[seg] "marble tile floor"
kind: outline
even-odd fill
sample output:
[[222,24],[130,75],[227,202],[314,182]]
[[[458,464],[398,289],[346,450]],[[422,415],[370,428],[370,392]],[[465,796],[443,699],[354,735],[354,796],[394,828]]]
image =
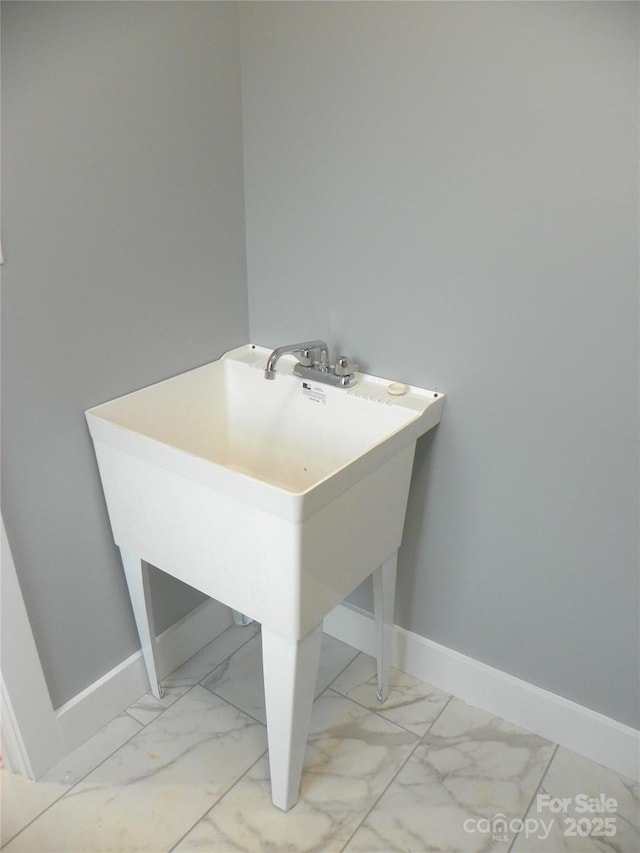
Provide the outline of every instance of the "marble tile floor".
[[[2,849],[9,853],[88,853],[92,851],[155,853],[312,853],[395,853],[442,851],[518,853],[610,852],[640,852],[640,785],[394,669],[389,699],[382,705],[376,700],[374,660],[325,635],[299,802],[286,814],[271,806],[262,680],[259,627],[255,625],[231,627],[168,678],[163,700],[145,695],[35,784],[2,770]],[[608,800],[606,813],[584,812],[583,804],[603,801]]]

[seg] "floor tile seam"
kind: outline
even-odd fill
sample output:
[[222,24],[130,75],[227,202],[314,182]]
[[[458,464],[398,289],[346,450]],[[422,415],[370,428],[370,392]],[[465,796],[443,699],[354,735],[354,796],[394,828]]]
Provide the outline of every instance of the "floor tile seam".
[[[640,824],[635,823],[623,814],[619,812],[615,812],[614,814],[607,814],[607,817],[613,817],[617,823],[618,820],[622,821],[628,827],[635,832],[640,834]],[[591,814],[578,815],[578,819],[581,817],[585,817],[590,820],[594,820],[595,816]],[[601,815],[597,815],[597,817],[601,817]]]
[[228,705],[261,725],[264,729],[268,728],[264,721],[240,706],[232,702],[227,698],[202,684],[203,685],[197,685],[206,689],[209,693]]
[[[169,681],[172,675],[183,667],[191,660],[199,654],[203,649],[219,640],[224,634],[234,626],[232,625],[225,629],[212,640],[180,664],[162,678],[160,683],[165,683]],[[228,660],[248,642],[259,634],[259,631],[246,639],[225,658],[224,658],[210,670],[201,678],[196,680],[193,684],[189,685],[189,690],[210,676],[212,672]]]
[[[198,686],[200,686],[196,683],[186,687],[183,693],[180,694],[175,700],[165,707],[163,707],[150,719],[145,723],[142,722],[130,713],[127,707],[124,711],[141,726],[141,730],[146,728],[150,725],[155,722],[175,705],[184,698]],[[133,734],[125,743],[127,743],[140,732],[138,731]],[[136,703],[134,702],[128,707],[132,707]]]
[[[387,717],[380,711],[363,704],[349,695],[341,692],[334,687],[328,686],[320,695],[330,691],[334,694],[381,718],[387,722],[391,723],[417,739],[419,744],[425,736],[416,733],[401,723]],[[439,716],[441,712],[436,715]]]
[[[135,704],[135,702],[130,706],[124,710],[124,712],[129,718],[133,720],[137,723],[142,727],[146,727],[147,723],[143,723],[128,710],[131,706]],[[143,697],[139,697],[142,698],[148,694],[143,694]],[[135,701],[139,701],[141,700],[137,700]]]
[[626,815],[619,812],[617,812],[613,815],[616,819],[620,819],[634,830],[640,834],[640,815],[639,817],[637,823],[627,817]]
[[[150,725],[155,722],[169,710],[179,701],[188,695],[197,685],[191,685],[170,705],[162,709],[151,719],[147,722],[143,723],[132,715],[125,708],[124,713],[140,727],[103,758],[95,764],[73,783],[53,804],[69,794],[92,773],[110,759],[121,749],[128,744]],[[116,720],[118,715],[112,719]]]
[[[264,722],[247,711],[231,702],[220,694],[214,689],[203,683],[210,678],[213,673],[226,663],[250,641],[260,636],[260,630],[258,632],[249,637],[229,655],[218,663],[201,678],[195,683],[207,689],[211,693],[227,702],[231,705],[264,725]],[[356,650],[354,655],[334,677],[328,685],[316,696],[314,694],[314,702],[338,679],[361,652]],[[197,685],[193,684],[190,689]]]
[[[240,646],[227,658],[222,661],[212,670],[197,683],[212,694],[226,702],[233,707],[260,723],[264,726],[266,724],[262,720],[231,701],[211,687],[203,683],[212,675],[212,673],[225,663],[248,642],[259,635],[255,634]],[[344,698],[350,698],[334,690],[331,686],[343,673],[361,652],[356,652],[353,658],[345,665],[325,688],[313,698],[313,703],[329,689],[336,693]]]
[[[252,634],[246,639],[226,657],[224,658],[195,683],[204,686],[203,682],[207,679],[218,669],[226,663],[249,642],[259,636],[260,636],[260,631]],[[234,626],[231,626],[211,641],[211,643],[215,643],[220,637]],[[192,657],[187,660],[183,666],[200,652],[196,652]],[[175,668],[179,669],[180,667]]]
[[[244,708],[230,701],[227,697],[220,694],[210,687],[203,684],[201,686],[205,689],[212,695],[244,714],[268,729],[268,725],[262,720]],[[340,693],[327,686],[323,691],[313,698],[313,705],[322,696],[329,691],[342,698],[352,702],[360,707],[367,709],[363,706]]]
[[[14,840],[29,827],[43,816],[54,806],[73,791],[77,786],[146,728],[157,720],[176,703],[174,702],[145,724],[128,714],[128,716],[136,722],[139,728],[101,760],[90,768],[85,774],[80,777],[58,797],[49,804],[31,820],[16,833],[3,843],[1,850]],[[199,819],[200,820],[221,800],[268,751],[268,747],[260,755],[256,761],[225,790],[216,801]],[[208,691],[225,703],[249,717],[264,727],[264,723],[242,709],[212,691]],[[198,683],[190,686],[175,702],[185,697],[198,686],[203,686]]]
[[396,772],[375,800],[375,801],[341,848],[341,852],[345,850],[355,835],[365,823],[369,816],[374,812],[389,789],[394,783],[407,764],[415,754],[419,747],[425,745],[425,737],[433,726],[444,712],[450,703],[455,697],[449,693],[449,697],[433,720],[430,723],[423,736],[416,736],[416,742],[411,750]]
[[449,697],[433,720],[429,724],[425,732],[420,739],[420,743],[424,745],[427,736],[435,724],[439,719],[448,707],[451,702],[457,698],[452,694],[447,694]]
[[[552,742],[553,749],[536,787],[526,804],[520,819],[524,820],[532,806],[542,786],[552,763],[557,753],[559,748],[558,744],[553,744]],[[516,832],[509,846],[507,853],[511,853],[520,835]]]
[[[349,836],[340,850],[344,851],[356,834],[365,823],[368,818],[375,810],[386,793],[396,780],[399,775],[420,746],[424,744],[424,739],[431,728],[448,706],[454,697],[447,693],[449,697],[434,719],[432,720],[423,736],[416,735],[399,724],[384,718],[387,722],[391,722],[416,737],[416,741],[412,748],[400,766],[384,788],[376,798],[374,802]],[[349,698],[340,693],[336,689],[331,688],[334,693],[345,698]],[[354,701],[356,700],[348,699],[358,705],[360,704]],[[379,716],[383,716],[377,712],[373,711]],[[363,706],[359,705],[367,710],[371,710]]]
[[216,800],[189,828],[178,840],[175,844],[166,851],[166,853],[173,853],[176,849],[198,825],[202,821],[214,810],[247,775],[269,752],[267,747],[250,765],[247,769],[224,790]]
[[[552,763],[559,751],[560,747],[558,744],[554,744],[554,749],[551,757],[545,769],[539,784],[527,808],[526,814],[533,803],[534,799],[540,791],[543,785]],[[619,818],[636,831],[640,832],[640,813],[635,821],[624,813],[616,812],[614,817]],[[597,766],[602,766],[606,770],[603,765],[600,765],[596,762],[589,762]]]
[[[172,853],[176,848],[196,826],[201,821],[220,804],[225,797],[235,788],[259,761],[263,759],[268,752],[268,747],[247,769],[244,773],[235,780],[221,795],[216,801],[184,834],[167,853]],[[352,837],[355,832],[370,813],[389,786],[395,779],[397,775],[404,766],[421,742],[421,737],[410,731],[401,725],[387,719],[383,718],[388,723],[401,729],[415,738],[415,742],[412,747],[406,759],[401,765],[388,784],[376,799],[374,804],[366,813],[354,831],[348,838],[346,844]],[[337,696],[350,702],[366,711],[380,715],[348,697],[328,685],[318,696],[314,698],[314,702],[324,694],[330,692]],[[264,726],[263,722],[245,710],[236,705],[209,688],[205,687],[210,693],[259,723]],[[350,660],[331,683],[345,670],[351,661]]]
[[422,739],[417,735],[416,741],[412,748],[406,757],[392,777],[384,787],[375,800],[346,840],[344,844],[340,849],[340,853],[346,849],[356,834],[363,826],[369,817],[375,810],[386,793],[396,780],[398,776],[413,756],[422,743]]
[[[356,659],[360,655],[365,653],[360,652],[356,650],[356,652],[353,657],[349,660],[323,690],[322,693],[324,693],[326,689],[333,689],[334,691],[339,693],[332,685],[343,675],[346,670]],[[354,648],[352,645],[350,648]]]
[[[140,727],[103,758],[91,767],[71,785],[65,790],[10,838],[3,843],[0,849],[4,849],[6,845],[11,843],[69,794],[92,773],[100,767],[142,731],[148,724],[144,724],[129,714],[125,708],[124,713]],[[35,780],[34,784],[45,783],[43,776],[39,779]],[[68,756],[65,756],[60,763],[64,762]],[[91,737],[94,737],[99,733],[97,732]],[[81,748],[82,744],[75,749]],[[117,719],[118,714],[113,719]],[[75,750],[68,754],[71,755]],[[58,784],[64,785],[64,782]],[[86,742],[92,738],[88,738]]]

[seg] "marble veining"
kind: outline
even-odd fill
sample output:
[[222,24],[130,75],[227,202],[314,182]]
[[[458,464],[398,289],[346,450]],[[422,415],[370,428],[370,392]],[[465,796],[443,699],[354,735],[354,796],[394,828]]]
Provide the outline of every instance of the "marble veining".
[[315,703],[298,804],[285,814],[271,806],[267,759],[261,759],[177,847],[179,851],[258,852],[339,851],[418,743],[414,735],[328,689]]
[[[262,653],[260,636],[254,636],[225,661],[216,667],[210,675],[202,681],[203,686],[260,721],[266,724],[266,717],[264,687],[262,671]],[[357,653],[354,649],[327,635],[323,635],[315,696],[319,695],[353,659]]]
[[197,685],[98,767],[14,839],[5,849],[9,851],[32,851],[36,853],[106,851],[160,851],[170,849],[183,835],[185,828],[197,821],[266,749],[266,730],[262,725]]
[[[559,748],[527,813],[528,827],[519,834],[513,847],[513,853],[547,853],[551,850],[558,853],[629,853],[640,850],[640,784],[563,748]],[[604,805],[604,811],[590,811],[588,803],[594,808]]]
[[[399,672],[392,671],[390,697],[381,705],[375,697],[373,660],[325,635],[299,802],[287,814],[272,806],[265,729],[259,718],[263,706],[259,626],[246,627],[232,626],[164,681],[168,690],[161,702],[146,694],[34,785],[2,769],[2,844],[7,853],[88,853],[92,851],[156,853],[313,853],[409,853],[490,851],[494,853],[629,853],[640,849],[640,785]],[[567,835],[564,818],[586,817],[576,807],[577,795],[616,798],[613,835]],[[567,811],[549,823],[548,798],[568,800]]]
[[453,698],[429,730],[409,760],[346,848],[351,853],[365,853],[397,851],[466,851],[507,850],[514,834],[508,830],[499,838],[485,832],[479,818],[489,818],[500,812],[509,818],[522,817],[553,754],[554,745],[542,739]]
[[245,626],[231,626],[181,666],[172,672],[162,683],[165,690],[169,688],[190,687],[200,682],[211,674],[215,669],[226,661],[239,649],[259,633],[261,627],[255,622]]
[[180,697],[190,689],[187,685],[183,685],[178,687],[166,686],[163,688],[164,694],[161,699],[156,698],[152,693],[147,693],[134,703],[127,709],[127,713],[143,725],[146,725],[177,701]]
[[377,679],[375,659],[368,655],[360,653],[332,684],[332,688],[358,703],[420,736],[424,735],[429,727],[450,699],[449,695],[395,668],[390,669],[390,693],[385,703],[380,703],[377,697]]
[[0,797],[2,841],[3,846],[21,830],[70,790],[95,767],[115,752],[142,729],[141,725],[126,713],[122,713],[113,719],[95,735],[63,759],[36,784],[2,768],[1,793]]

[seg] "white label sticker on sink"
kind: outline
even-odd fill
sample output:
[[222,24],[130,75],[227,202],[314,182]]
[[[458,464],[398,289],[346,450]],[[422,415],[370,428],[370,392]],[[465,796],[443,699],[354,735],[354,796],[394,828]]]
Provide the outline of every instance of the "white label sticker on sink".
[[302,383],[303,396],[304,396],[311,401],[317,403],[324,405],[326,404],[326,394],[323,389],[317,386],[311,386],[306,382]]

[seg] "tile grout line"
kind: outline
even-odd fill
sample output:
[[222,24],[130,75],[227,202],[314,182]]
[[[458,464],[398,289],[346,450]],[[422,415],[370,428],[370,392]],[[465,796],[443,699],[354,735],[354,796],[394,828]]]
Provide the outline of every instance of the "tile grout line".
[[255,766],[259,762],[268,754],[268,747],[264,752],[260,754],[252,764],[235,780],[230,784],[226,790],[222,792],[218,798],[189,828],[177,841],[172,847],[167,849],[166,853],[172,853],[187,837],[196,827],[202,821],[210,814],[245,777]]
[[[122,711],[139,726],[138,730],[134,732],[125,740],[94,765],[93,765],[58,797],[48,805],[9,839],[4,842],[2,846],[3,847],[11,843],[33,824],[43,816],[54,806],[60,802],[71,793],[82,782],[92,773],[105,763],[123,747],[144,730],[149,723],[145,724],[142,723],[130,714],[126,710]],[[62,763],[76,751],[74,750],[59,762]],[[35,784],[43,782],[43,776],[39,779],[35,780]],[[116,715],[111,722],[121,715]],[[85,744],[82,744],[75,749],[79,749]],[[91,737],[95,737],[99,732],[97,732]],[[83,743],[87,743],[91,738],[89,738]],[[162,713],[168,709],[163,709]]]
[[[148,722],[143,722],[130,712],[130,708],[150,693],[150,691],[146,691],[132,703],[120,713],[124,714],[138,726],[137,730],[95,764],[93,764],[56,798],[13,835],[5,841],[5,845],[12,842],[37,820],[68,795],[72,793],[77,786],[122,748],[151,724],[155,722],[178,701],[187,696],[197,686],[201,686],[214,696],[264,727],[263,721],[221,696],[203,684],[214,672],[226,663],[249,642],[259,636],[260,629],[248,637],[223,660],[205,673],[201,678],[192,684],[187,686],[183,693],[173,702],[166,707],[162,707]],[[360,653],[356,652],[353,658],[349,661],[345,665],[316,699],[330,688],[334,681],[338,678]],[[215,806],[244,776],[253,767],[253,763],[221,796],[211,808]],[[182,667],[186,662],[177,667],[163,679],[161,683],[169,680],[172,674]],[[63,758],[60,763],[64,762],[76,750],[74,750]],[[211,642],[214,642],[233,626],[229,627]],[[85,744],[80,744],[76,749],[80,748]],[[267,750],[257,760],[263,757]],[[111,722],[120,715],[116,715]],[[36,784],[42,780],[35,780]],[[92,737],[100,733],[96,732]],[[64,785],[64,781],[58,784]],[[197,652],[192,657],[197,656]],[[205,815],[211,810],[210,808]],[[89,738],[84,743],[88,742]]]
[[[189,694],[196,686],[202,686],[201,681],[205,680],[217,668],[217,665],[200,680],[188,686],[184,693],[170,705],[165,708],[163,707],[152,719],[145,723],[142,722],[129,712],[130,707],[145,696],[149,694],[150,690],[144,693],[120,713],[126,714],[128,718],[134,721],[139,727],[132,735],[121,743],[99,761],[93,765],[59,796],[50,803],[12,836],[4,841],[3,847],[11,843],[33,824],[43,816],[54,806],[66,797],[83,781],[122,748],[151,724],[157,720],[178,701]],[[237,651],[257,635],[257,633],[249,637],[236,649],[218,665],[219,666],[226,662]],[[167,680],[175,672],[188,661],[177,667],[161,681]],[[60,763],[62,763],[76,750],[74,750],[63,758]],[[84,743],[79,745],[76,749],[80,748],[92,738],[88,738]],[[233,626],[229,626],[220,636]],[[116,715],[110,722],[116,719],[120,715]],[[223,701],[227,701],[221,697],[214,694]],[[259,724],[264,725],[260,720],[256,720]],[[35,780],[36,784],[43,780]],[[92,737],[94,737],[100,732],[96,732]],[[242,711],[242,709],[236,708],[236,710]],[[197,652],[191,657],[195,657]],[[253,719],[257,719],[248,714]],[[219,638],[216,637],[212,642]]]
[[[263,721],[231,702],[206,686],[202,683],[214,672],[226,663],[249,642],[259,636],[260,630],[246,639],[225,658],[210,670],[198,681],[190,685],[186,689],[174,702],[163,708],[151,719],[144,723],[130,713],[129,709],[134,703],[121,711],[140,727],[114,749],[93,765],[59,796],[10,838],[4,844],[10,844],[28,828],[60,801],[69,795],[90,775],[149,726],[156,721],[177,702],[184,698],[198,685],[228,705],[264,727]],[[367,707],[334,689],[332,685],[362,652],[356,650],[356,654],[345,664],[326,687],[314,698],[314,702],[329,690],[335,695],[352,702],[362,708],[381,717],[416,738],[416,742],[407,757],[372,805],[347,841],[349,842],[353,835],[366,819],[407,762],[421,743],[424,737],[446,708],[451,700],[451,696],[429,725],[423,736],[418,735],[401,725],[384,717],[377,711]],[[188,830],[170,850],[175,848],[209,812],[213,810],[222,800],[268,752],[268,747],[246,771],[231,784],[211,807]],[[150,691],[146,691],[136,702],[148,695]],[[177,667],[166,677],[167,681],[171,674],[181,668]]]
[[[522,812],[522,820],[524,821],[529,811],[543,784],[552,763],[557,753],[559,748],[558,744],[553,744],[553,749],[550,757],[544,769],[537,786]],[[519,834],[516,833],[506,853],[511,853],[518,839]]]
[[340,849],[344,851],[356,834],[364,824],[406,765],[413,756],[415,752],[422,744],[427,734],[448,706],[454,697],[449,694],[449,698],[442,708],[431,722],[422,737],[417,736],[417,742],[388,783],[380,793],[371,806]]
[[[223,800],[247,775],[259,761],[261,761],[268,752],[268,747],[221,795],[211,807],[197,820],[166,853],[172,853],[196,827],[199,823],[207,817]],[[225,663],[248,642],[259,635],[254,634],[230,655],[200,680],[198,684],[212,694],[263,726],[265,724],[252,714],[236,705],[209,688],[202,684],[212,673]],[[314,704],[318,699],[329,691],[335,695],[350,701],[371,713],[370,709],[351,699],[333,688],[333,684],[362,652],[357,653],[342,667],[332,680],[313,700]],[[399,724],[382,718],[417,738],[416,742],[406,760],[410,758],[416,748],[420,745],[422,738]],[[372,808],[376,805],[380,797],[387,790],[388,784],[376,800]],[[450,700],[444,706],[430,725],[438,718]],[[404,767],[405,761],[398,770],[398,773]],[[364,817],[363,821],[368,816],[370,809]],[[373,711],[376,715],[381,716],[377,711]],[[395,779],[397,772],[389,783]],[[352,838],[351,834],[347,842]]]
[[[431,725],[430,723],[423,736],[409,729],[403,724],[384,716],[381,712],[375,709],[361,703],[352,697],[347,695],[330,686],[324,690],[322,695],[329,690],[335,695],[352,703],[362,709],[377,716],[416,738],[420,741],[426,734]],[[440,716],[441,710],[436,718]],[[448,699],[445,708],[449,701]]]
[[[448,697],[447,700],[434,719],[429,724],[425,732],[421,735],[413,731],[403,724],[387,717],[379,710],[363,704],[354,698],[332,686],[334,682],[326,687],[324,693],[327,689],[331,689],[336,694],[350,701],[364,709],[379,716],[389,722],[390,722],[409,733],[421,739],[425,736],[433,724],[439,717],[446,706],[453,697],[453,694],[444,694]],[[430,686],[427,682],[419,682]],[[393,706],[391,708],[385,710],[393,710]]]
[[[226,663],[249,642],[260,635],[260,629],[246,639],[225,658],[203,675],[200,679],[190,686],[176,701],[180,700],[196,687],[201,687],[209,693],[255,722],[264,727],[264,723],[249,713],[208,688],[202,683],[207,679],[217,670]],[[165,853],[171,853],[189,834],[227,795],[244,777],[268,752],[268,747],[247,769],[224,790],[218,798],[187,830]],[[175,703],[165,708],[155,717],[148,724],[156,720]],[[234,626],[230,626],[211,642],[214,642]],[[168,675],[167,680],[174,671],[175,672],[189,661],[186,661]],[[192,657],[197,656],[197,652]]]
[[[363,653],[356,650],[355,654],[342,668],[327,686],[325,689],[332,688],[333,683],[339,678],[340,678],[349,666],[355,661],[357,657]],[[354,648],[352,645],[348,648]],[[348,646],[345,642],[344,645]]]
[[209,688],[208,688],[203,685],[197,685],[202,687],[206,690],[213,696],[233,708],[240,713],[246,716],[266,729],[267,727],[264,722],[252,714]]
[[[221,661],[205,674],[202,678],[197,681],[197,684],[203,686],[202,682],[208,678],[217,670],[226,663],[249,642],[257,637],[261,636],[261,627],[260,629],[247,638],[225,658]],[[212,642],[216,642],[217,639],[222,636],[234,626],[232,625],[215,638]],[[239,627],[249,627],[249,625],[245,626],[236,626]],[[260,624],[258,623],[248,623],[251,624]]]
[[[265,722],[260,719],[250,712],[232,702],[227,698],[217,693],[215,689],[206,686],[203,682],[207,679],[217,670],[230,660],[245,644],[259,635],[255,634],[235,650],[231,654],[200,680],[198,684],[215,696],[262,725],[265,726]],[[326,687],[316,696],[314,695],[313,704],[328,690],[331,690],[344,698],[350,698],[334,690],[331,686],[343,673],[356,657],[361,653],[357,652],[351,660],[343,667]],[[356,702],[354,704],[360,704]]]

